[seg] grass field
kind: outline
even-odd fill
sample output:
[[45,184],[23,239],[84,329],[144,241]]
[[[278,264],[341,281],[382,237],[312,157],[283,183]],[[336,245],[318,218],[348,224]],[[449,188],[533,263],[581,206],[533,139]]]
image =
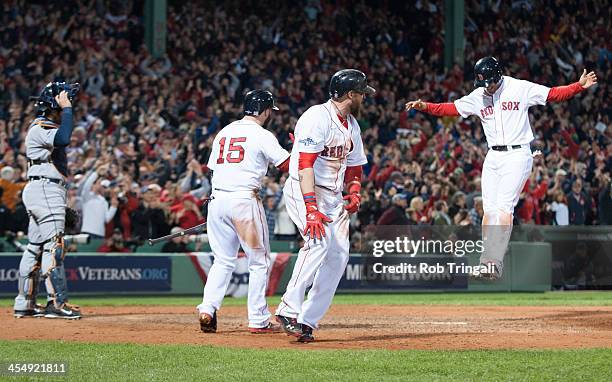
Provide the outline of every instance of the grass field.
[[[304,350],[308,347],[296,345],[296,349],[240,349],[212,346],[174,345],[93,344],[56,341],[0,341],[0,361],[67,361],[69,365],[69,379],[82,381],[131,380],[153,381],[204,380],[294,381],[331,380],[465,381],[612,381],[612,348],[576,350],[494,350],[470,351]],[[338,295],[335,304],[433,304],[527,306],[550,305],[585,306],[612,305],[612,292],[552,292],[548,293],[416,294],[364,295]],[[156,305],[197,305],[199,296],[188,297],[147,297],[75,298],[74,302],[85,306]],[[226,305],[244,305],[245,299],[226,299]],[[0,306],[6,308],[12,305],[12,299],[0,299]],[[272,298],[270,303],[276,304],[279,298]]]
[[[581,291],[575,292],[521,293],[425,293],[403,294],[353,294],[337,295],[334,299],[334,304],[414,305],[476,305],[509,306],[608,306],[612,305],[612,291]],[[145,296],[135,297],[131,296],[119,297],[74,297],[71,301],[79,305],[86,306],[157,305],[180,305],[195,306],[201,302],[201,296],[179,296],[175,297],[161,296]],[[246,298],[226,298],[223,306],[238,306],[246,304]],[[13,306],[13,298],[0,298],[0,307]],[[268,297],[269,304],[275,305],[280,302],[280,296]]]

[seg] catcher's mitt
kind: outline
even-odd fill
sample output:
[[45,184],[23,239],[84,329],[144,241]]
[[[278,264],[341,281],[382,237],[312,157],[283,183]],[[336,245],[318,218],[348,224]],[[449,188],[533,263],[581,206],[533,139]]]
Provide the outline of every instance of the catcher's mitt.
[[65,214],[65,230],[66,232],[70,232],[74,230],[78,230],[79,227],[80,217],[79,213],[75,210],[69,207],[66,207]]

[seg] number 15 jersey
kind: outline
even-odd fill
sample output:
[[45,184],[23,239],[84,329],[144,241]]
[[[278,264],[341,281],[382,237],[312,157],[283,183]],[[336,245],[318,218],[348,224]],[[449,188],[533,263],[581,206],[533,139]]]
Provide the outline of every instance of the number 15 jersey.
[[210,156],[208,162],[208,167],[213,170],[212,183],[213,190],[230,192],[243,191],[252,191],[261,188],[263,178],[267,172],[270,163],[277,167],[289,158],[289,153],[281,147],[277,139],[273,134],[256,123],[245,118],[231,123],[220,130],[214,139]]

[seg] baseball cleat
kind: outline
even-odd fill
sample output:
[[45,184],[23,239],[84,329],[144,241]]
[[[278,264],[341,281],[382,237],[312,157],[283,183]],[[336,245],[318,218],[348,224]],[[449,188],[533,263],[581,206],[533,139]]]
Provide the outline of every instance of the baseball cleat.
[[254,328],[250,327],[249,326],[248,331],[253,334],[264,334],[275,333],[279,333],[283,331],[279,325],[276,325],[270,322],[264,327],[260,328]]
[[201,313],[199,318],[200,326],[201,331],[207,333],[215,333],[217,330],[217,316],[215,311],[212,316],[209,314],[205,313]]
[[313,328],[305,324],[301,324],[301,334],[298,338],[297,341],[302,343],[306,343],[313,342],[315,339],[313,335]]
[[470,275],[473,279],[477,280],[486,281],[495,281],[501,279],[501,273],[498,267],[493,263],[481,263],[479,267],[480,270],[477,275],[475,272]]
[[56,318],[73,320],[75,319],[79,319],[82,317],[80,312],[77,306],[66,303],[61,304],[58,308],[53,301],[49,301],[45,309],[44,318]]
[[291,336],[298,337],[302,334],[301,325],[297,323],[297,319],[285,316],[280,315],[276,315],[276,320],[280,325],[282,329],[286,334]]
[[14,317],[16,318],[33,317],[41,317],[45,315],[45,307],[41,305],[37,304],[36,303],[33,309],[23,310],[14,310]]

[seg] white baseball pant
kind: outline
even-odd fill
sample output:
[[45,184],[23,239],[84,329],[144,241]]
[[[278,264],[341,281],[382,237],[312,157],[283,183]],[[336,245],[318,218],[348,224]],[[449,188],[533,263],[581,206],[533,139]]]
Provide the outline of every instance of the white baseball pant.
[[524,145],[520,148],[507,151],[497,151],[490,149],[487,154],[484,162],[481,183],[484,213],[487,221],[486,227],[483,220],[483,232],[484,250],[480,258],[481,263],[494,262],[501,274],[503,267],[503,261],[512,230],[513,211],[518,202],[522,190],[531,172],[533,159],[529,145]]
[[[283,191],[289,216],[301,232],[305,242],[298,255],[290,281],[275,314],[296,318],[298,323],[305,324],[313,328],[318,328],[318,324],[330,307],[332,300],[349,259],[349,213],[345,210],[341,193],[333,192],[320,187],[315,187],[315,191],[319,210],[334,221],[325,226],[325,236],[320,241],[303,235],[306,222],[306,210],[298,180],[289,178],[284,187]],[[305,301],[304,297],[307,287],[311,288]]]
[[238,256],[238,252],[240,245],[247,256],[249,271],[248,304],[248,313],[249,327],[260,328],[267,326],[271,315],[265,297],[268,281],[268,270],[270,265],[268,228],[263,207],[261,201],[255,197],[254,192],[215,192],[208,206],[207,230],[209,242],[214,258],[214,262],[209,272],[203,294],[203,302],[196,307],[200,313],[214,314],[221,306],[234,270]]

